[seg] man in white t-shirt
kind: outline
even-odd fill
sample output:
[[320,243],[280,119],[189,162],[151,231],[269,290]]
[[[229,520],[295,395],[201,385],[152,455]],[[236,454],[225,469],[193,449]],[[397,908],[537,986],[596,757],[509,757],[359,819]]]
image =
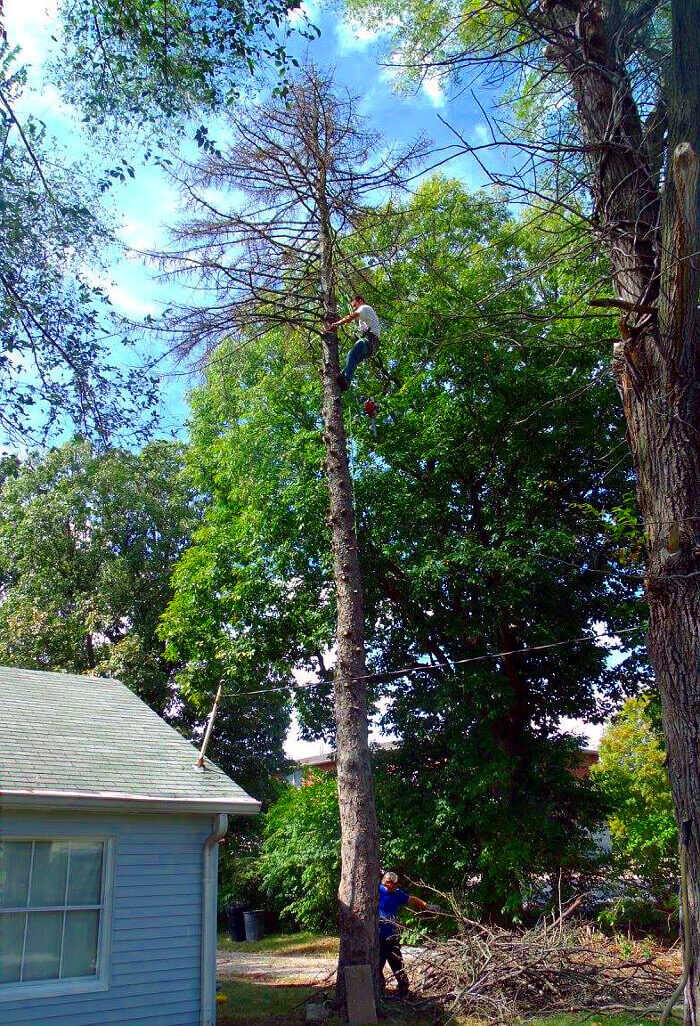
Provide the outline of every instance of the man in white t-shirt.
[[328,324],[328,329],[333,330],[354,320],[359,320],[360,337],[358,341],[349,352],[344,369],[339,376],[338,381],[341,391],[348,390],[358,363],[371,357],[376,351],[381,332],[379,319],[373,308],[367,304],[360,293],[353,297],[352,304],[353,312],[335,322]]

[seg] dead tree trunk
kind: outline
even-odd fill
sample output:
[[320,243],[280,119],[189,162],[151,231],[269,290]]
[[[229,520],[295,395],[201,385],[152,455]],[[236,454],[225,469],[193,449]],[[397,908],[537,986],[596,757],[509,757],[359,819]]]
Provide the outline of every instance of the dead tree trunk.
[[[354,517],[353,493],[338,376],[340,371],[337,333],[329,331],[323,337],[324,437],[337,609],[337,663],[335,677],[335,709],[338,789],[341,830],[341,877],[339,889],[340,942],[336,996],[342,1010],[345,1006],[345,981],[343,969],[346,965],[365,964],[372,966],[376,996],[379,988],[377,912],[379,875],[378,836],[368,736],[368,717],[364,637],[364,601]],[[322,175],[318,195],[321,292],[325,316],[329,322],[338,317],[333,267],[332,230]]]
[[671,781],[678,822],[692,820],[689,862],[693,966],[686,990],[686,1021],[694,1026],[700,1021],[700,618],[700,226],[700,5],[696,0],[672,0],[673,60],[665,98],[668,137],[665,188],[660,196],[650,132],[642,124],[624,68],[599,7],[574,0],[544,0],[553,54],[568,74],[590,162],[595,219],[612,264],[614,287],[625,313],[620,323],[621,341],[615,345],[614,364],[626,418],[628,439],[636,468],[639,501],[645,523],[648,564],[647,590],[650,618],[647,647],[661,693]]
[[[342,242],[352,225],[366,224],[372,195],[384,198],[401,184],[422,151],[422,143],[387,156],[373,134],[364,130],[354,97],[334,91],[332,77],[309,68],[300,71],[287,96],[276,96],[245,111],[230,114],[231,141],[222,155],[204,154],[198,164],[182,168],[183,180],[200,216],[181,230],[182,251],[169,257],[172,268],[200,271],[217,300],[204,310],[186,311],[174,319],[173,328],[182,334],[183,352],[208,347],[239,332],[245,340],[252,330],[303,330],[306,338],[317,339],[322,317],[337,318],[336,276],[349,288],[354,285],[356,259]],[[321,333],[325,457],[337,612],[337,665],[335,675],[338,786],[341,824],[340,941],[338,997],[345,1008],[345,965],[371,965],[376,989],[379,985],[377,915],[379,872],[377,829],[368,741],[363,594],[354,521],[353,494],[339,385],[338,339],[335,332]],[[223,190],[218,210],[200,190],[210,192],[214,187]],[[244,200],[228,203],[233,192]]]

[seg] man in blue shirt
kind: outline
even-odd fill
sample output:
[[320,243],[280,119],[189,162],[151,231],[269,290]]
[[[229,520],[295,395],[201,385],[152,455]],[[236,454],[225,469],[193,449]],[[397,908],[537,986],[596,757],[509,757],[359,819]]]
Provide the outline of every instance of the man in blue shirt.
[[434,907],[417,897],[410,895],[399,887],[397,874],[393,872],[385,872],[379,887],[379,920],[380,968],[382,972],[387,961],[397,982],[399,997],[407,997],[409,989],[408,979],[404,967],[396,921],[398,910],[404,904],[417,911],[435,911]]

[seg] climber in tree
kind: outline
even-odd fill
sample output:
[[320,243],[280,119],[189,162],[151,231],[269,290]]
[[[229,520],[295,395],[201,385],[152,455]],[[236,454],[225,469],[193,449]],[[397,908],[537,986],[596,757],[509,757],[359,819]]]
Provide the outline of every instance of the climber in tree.
[[367,304],[360,293],[353,297],[352,304],[353,312],[345,317],[327,325],[329,330],[333,330],[354,320],[359,320],[360,338],[349,352],[344,369],[339,376],[338,381],[341,391],[348,389],[357,366],[363,360],[369,359],[376,351],[379,341],[381,331],[379,319],[373,308]]

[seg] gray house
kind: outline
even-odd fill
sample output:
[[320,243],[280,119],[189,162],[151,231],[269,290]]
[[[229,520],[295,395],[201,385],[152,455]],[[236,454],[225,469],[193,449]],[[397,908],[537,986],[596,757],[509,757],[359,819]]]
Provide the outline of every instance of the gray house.
[[89,677],[0,668],[0,1022],[5,1026],[101,1026],[126,1023],[154,1026],[214,1026],[216,1015],[215,994],[217,851],[227,828],[227,816],[256,814],[260,806],[209,760],[199,769],[196,750],[118,681]]

